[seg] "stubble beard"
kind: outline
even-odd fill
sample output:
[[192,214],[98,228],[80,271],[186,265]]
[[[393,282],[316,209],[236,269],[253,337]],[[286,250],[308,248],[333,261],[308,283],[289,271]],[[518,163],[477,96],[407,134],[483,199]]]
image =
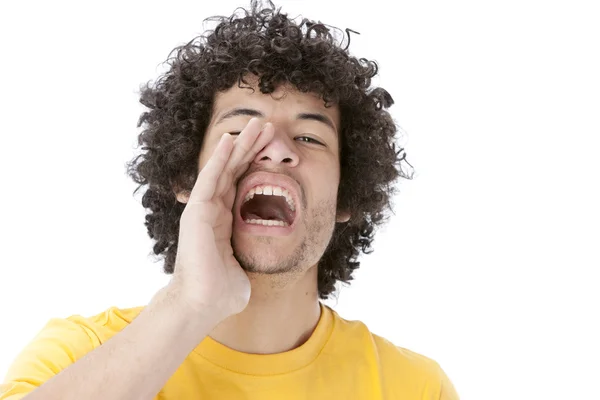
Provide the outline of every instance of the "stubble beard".
[[304,236],[289,256],[283,256],[274,261],[266,261],[260,249],[265,249],[276,244],[279,238],[263,236],[252,238],[252,252],[242,252],[233,240],[232,244],[235,257],[245,271],[250,273],[267,275],[282,274],[299,274],[318,262],[331,240],[335,225],[336,205],[335,199],[322,203],[310,211],[302,213],[303,217],[302,223],[306,228]]

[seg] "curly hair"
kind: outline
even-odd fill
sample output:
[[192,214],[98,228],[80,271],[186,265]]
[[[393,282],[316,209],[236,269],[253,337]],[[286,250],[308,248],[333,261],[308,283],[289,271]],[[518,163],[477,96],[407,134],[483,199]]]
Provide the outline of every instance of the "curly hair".
[[127,164],[127,174],[139,185],[134,192],[145,186],[141,204],[149,210],[145,218],[148,235],[154,240],[153,253],[164,258],[164,273],[173,273],[178,243],[179,221],[186,204],[178,203],[173,189],[191,190],[198,175],[198,157],[212,113],[215,93],[248,83],[244,78],[250,74],[259,77],[258,87],[262,93],[271,93],[282,83],[292,84],[300,92],[317,94],[327,105],[338,104],[340,111],[340,180],[337,198],[339,209],[351,213],[350,221],[336,224],[333,235],[318,265],[318,291],[320,299],[327,299],[334,290],[336,282],[350,283],[353,273],[360,265],[358,258],[361,252],[370,254],[376,228],[387,219],[387,211],[392,209],[391,200],[396,191],[393,184],[400,177],[412,179],[402,168],[402,160],[407,164],[404,149],[395,144],[397,128],[387,109],[394,103],[391,96],[384,88],[371,88],[371,80],[378,72],[377,62],[349,55],[350,32],[357,33],[346,28],[347,45],[343,48],[333,33],[342,31],[304,18],[298,22],[289,18],[269,0],[267,7],[252,0],[249,10],[238,7],[230,17],[212,17],[207,20],[217,21],[216,28],[196,37],[186,44],[173,49],[166,61],[170,68],[153,83],[146,83],[140,87],[140,103],[149,109],[141,114],[137,127],[144,127],[137,140],[143,151]]

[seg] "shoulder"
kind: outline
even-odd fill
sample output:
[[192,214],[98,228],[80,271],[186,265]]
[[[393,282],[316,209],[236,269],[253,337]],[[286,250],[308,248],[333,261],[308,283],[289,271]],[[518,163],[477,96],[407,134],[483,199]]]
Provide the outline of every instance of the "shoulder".
[[50,346],[51,343],[56,345],[61,344],[71,347],[75,346],[81,348],[94,347],[100,344],[129,324],[141,311],[144,307],[126,308],[111,307],[99,313],[87,316],[77,315],[72,315],[67,317],[59,318],[58,317],[49,319],[43,327],[35,334],[28,347]]
[[399,385],[417,385],[421,387],[424,394],[424,398],[429,398],[437,400],[459,400],[459,396],[453,383],[441,366],[437,361],[429,357],[406,348],[395,345],[386,339],[380,336],[372,334],[379,350],[379,355],[382,361],[383,368],[388,371],[387,375]]
[[121,309],[114,306],[102,312],[89,316],[74,315],[64,318],[52,318],[44,325],[18,354],[9,366],[4,381],[0,386],[0,397],[16,394],[26,393],[58,373],[103,343],[130,323],[141,311],[142,307]]
[[333,318],[337,338],[343,338],[344,341],[361,342],[363,348],[369,348],[377,353],[379,360],[382,364],[391,366],[405,370],[410,370],[416,373],[429,374],[436,369],[437,362],[427,356],[397,345],[384,337],[376,334],[371,331],[365,323],[359,320],[351,320],[341,317],[337,312],[332,310]]
[[402,379],[407,381],[418,382],[425,384],[441,384],[443,379],[443,372],[438,362],[430,357],[406,348],[396,345],[385,338],[375,334],[371,334],[376,345],[381,362],[382,367],[388,371],[392,371],[395,375],[394,379]]
[[78,315],[71,315],[63,320],[59,319],[51,319],[46,327],[47,328],[57,324],[78,326],[100,342],[102,342],[106,340],[123,329],[135,319],[143,309],[143,307],[120,308],[116,307],[111,307],[101,312],[93,315],[86,316]]
[[123,329],[137,317],[144,307],[139,307],[125,308],[111,307],[101,312],[95,314],[87,315],[74,314],[64,318],[51,318],[41,329],[34,338],[33,342],[50,339],[57,340],[60,342],[70,341],[72,345],[77,343],[77,339],[83,340],[87,339],[93,348],[98,346]]
[[70,348],[76,354],[82,351],[89,350],[99,345],[128,325],[141,311],[144,307],[124,308],[111,307],[99,313],[90,316],[72,315],[65,318],[51,318],[46,323],[35,335],[23,352],[34,351],[40,352],[45,349],[62,348]]
[[383,337],[372,332],[363,322],[356,320],[348,320],[341,317],[333,310],[336,329],[350,341],[355,341],[354,346],[358,346],[366,352],[371,352],[376,358],[383,381],[390,383],[390,387],[400,388],[409,387],[419,387],[423,393],[428,393],[429,398],[444,400],[459,400],[458,395],[452,383],[438,362],[430,357],[398,345]]

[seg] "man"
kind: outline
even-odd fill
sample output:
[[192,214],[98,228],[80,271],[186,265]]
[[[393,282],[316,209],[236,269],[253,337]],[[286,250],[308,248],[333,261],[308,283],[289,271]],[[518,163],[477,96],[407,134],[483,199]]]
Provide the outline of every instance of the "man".
[[330,399],[459,399],[450,381],[436,361],[397,346],[371,332],[359,321],[346,321],[318,300],[331,294],[337,281],[350,282],[360,251],[368,251],[375,227],[383,221],[393,191],[391,185],[401,174],[398,164],[403,159],[394,144],[396,129],[387,109],[393,102],[386,90],[369,88],[377,69],[374,63],[354,58],[338,46],[327,27],[304,20],[298,25],[278,11],[253,4],[249,13],[223,20],[213,32],[178,49],[170,71],[153,86],[142,90],[141,102],[149,108],[139,121],[146,126],[139,139],[145,152],[128,165],[131,177],[146,188],[142,204],[152,211],[145,217],[150,237],[156,240],[154,252],[165,256],[165,271],[174,275],[146,306],[132,309],[113,308],[94,316],[51,320],[14,362],[0,391],[2,400],[29,399]]

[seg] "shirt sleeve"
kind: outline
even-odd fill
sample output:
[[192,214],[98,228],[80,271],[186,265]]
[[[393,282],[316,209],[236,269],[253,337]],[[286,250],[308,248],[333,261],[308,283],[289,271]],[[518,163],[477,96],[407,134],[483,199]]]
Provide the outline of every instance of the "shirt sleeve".
[[4,379],[0,386],[0,400],[19,400],[40,386],[52,377],[69,366],[94,348],[93,341],[84,327],[68,319],[52,319],[47,324],[18,355],[12,362]]

